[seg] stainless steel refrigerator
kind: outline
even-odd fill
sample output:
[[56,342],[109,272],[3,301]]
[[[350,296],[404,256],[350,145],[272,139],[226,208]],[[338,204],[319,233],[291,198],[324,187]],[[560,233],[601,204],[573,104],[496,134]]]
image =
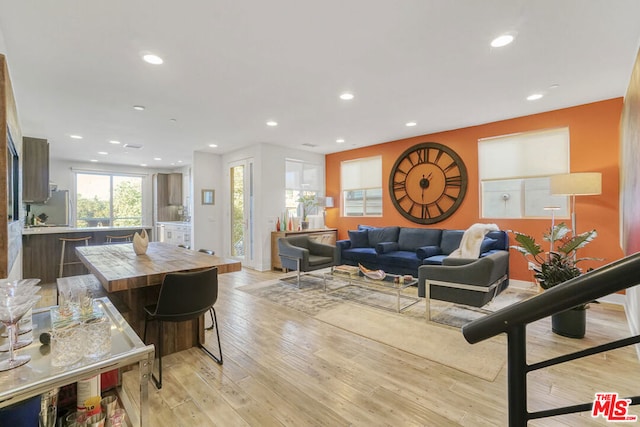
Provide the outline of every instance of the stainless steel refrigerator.
[[31,204],[31,213],[37,218],[42,214],[46,215],[46,220],[43,222],[48,225],[53,225],[68,226],[69,222],[69,190],[61,190],[59,191],[51,191],[51,197],[43,204]]

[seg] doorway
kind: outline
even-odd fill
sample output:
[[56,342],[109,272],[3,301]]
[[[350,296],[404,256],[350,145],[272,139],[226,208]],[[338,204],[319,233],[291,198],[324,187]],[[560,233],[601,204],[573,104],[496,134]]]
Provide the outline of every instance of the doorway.
[[253,240],[254,230],[253,164],[252,158],[232,163],[231,162],[229,171],[230,181],[230,228],[231,232],[229,253],[231,258],[239,260],[246,266],[253,267],[254,259],[254,244]]

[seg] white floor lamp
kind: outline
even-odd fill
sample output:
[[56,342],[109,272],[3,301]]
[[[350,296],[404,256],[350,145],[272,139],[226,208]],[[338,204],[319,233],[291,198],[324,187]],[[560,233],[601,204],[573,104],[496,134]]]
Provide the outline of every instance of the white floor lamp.
[[576,227],[575,197],[582,195],[598,195],[602,193],[602,180],[601,173],[597,172],[588,172],[584,173],[573,173],[556,175],[550,176],[550,186],[552,195],[566,195],[571,196],[571,209],[572,232],[574,236],[578,234]]

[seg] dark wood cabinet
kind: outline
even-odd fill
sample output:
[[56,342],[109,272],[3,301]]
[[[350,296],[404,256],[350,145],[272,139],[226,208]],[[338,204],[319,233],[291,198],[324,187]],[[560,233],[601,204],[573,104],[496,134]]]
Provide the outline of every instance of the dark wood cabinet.
[[23,137],[23,202],[28,203],[44,203],[49,197],[49,145],[47,140],[43,139]]
[[183,206],[182,189],[182,173],[172,173],[168,175],[168,204],[174,206]]

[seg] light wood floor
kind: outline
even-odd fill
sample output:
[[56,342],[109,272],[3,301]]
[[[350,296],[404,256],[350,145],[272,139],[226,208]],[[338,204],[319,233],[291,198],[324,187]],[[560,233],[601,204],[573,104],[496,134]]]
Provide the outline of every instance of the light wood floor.
[[[216,308],[221,330],[224,366],[217,365],[200,350],[195,348],[163,358],[165,386],[159,391],[150,385],[151,426],[457,426],[502,426],[507,424],[506,366],[493,383],[331,326],[304,314],[255,297],[236,289],[240,286],[280,277],[282,273],[261,273],[245,269],[241,272],[220,275],[220,293]],[[611,391],[626,395],[640,394],[640,365],[634,349],[626,348],[529,375],[529,410],[539,410],[560,405],[590,402],[597,391]],[[529,363],[630,335],[622,307],[608,304],[595,304],[588,312],[587,339],[574,340],[557,336],[550,332],[550,322],[547,318],[528,327]],[[536,426],[575,426],[608,425],[602,418],[593,420],[588,413],[529,423]],[[136,370],[124,374],[125,387],[134,400],[138,396]],[[213,349],[215,337],[207,333],[207,341]],[[634,406],[630,413],[640,414],[640,407]]]

